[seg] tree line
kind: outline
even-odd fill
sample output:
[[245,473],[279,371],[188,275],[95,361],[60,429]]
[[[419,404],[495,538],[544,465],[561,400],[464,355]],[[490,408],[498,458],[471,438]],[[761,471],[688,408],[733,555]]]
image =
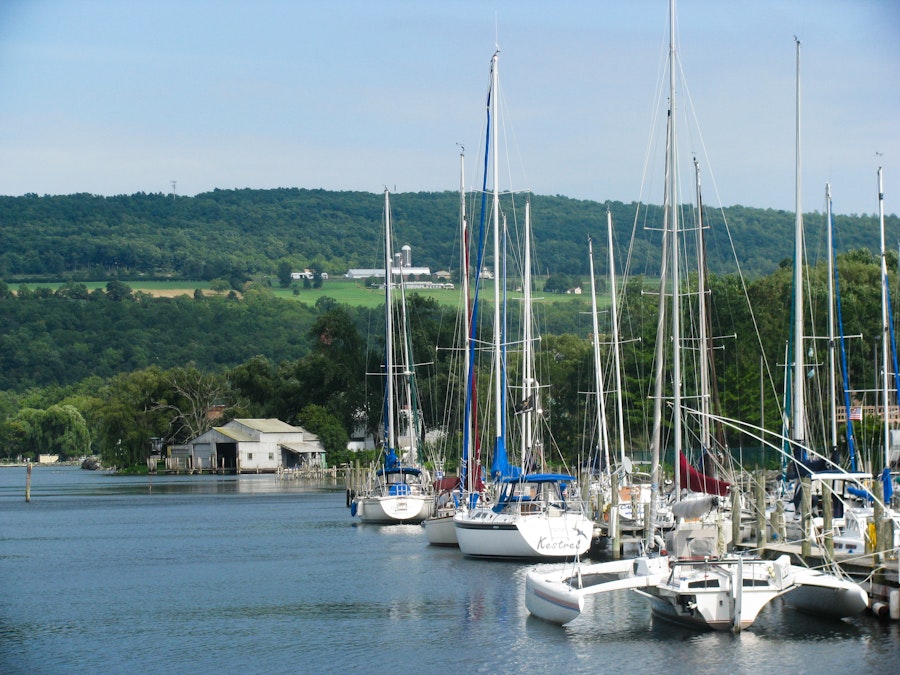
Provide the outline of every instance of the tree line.
[[[280,189],[215,190],[192,197],[141,193],[108,197],[85,195],[0,197],[0,234],[5,244],[0,256],[0,276],[9,282],[154,278],[200,280],[226,279],[238,290],[249,280],[312,268],[335,277],[351,267],[381,267],[382,196],[371,192]],[[609,207],[618,241],[630,241],[633,228],[641,232],[644,222],[658,222],[658,206],[595,201],[536,195],[532,197],[536,249],[541,253],[537,273],[586,276],[587,264],[583,249],[586,236],[604,229]],[[794,217],[790,212],[735,205],[707,216],[710,228],[709,266],[723,273],[735,271],[731,253],[732,242],[741,257],[744,273],[753,278],[775,272],[780,261],[791,254]],[[457,234],[458,193],[444,192],[397,193],[392,203],[394,229],[398,240],[412,247],[415,264],[459,273]],[[837,216],[838,251],[877,247],[879,238],[876,217],[864,215]],[[636,237],[631,257],[658,269],[658,247],[651,232]],[[900,218],[890,215],[885,223],[889,242],[900,238]],[[731,234],[726,236],[716,220],[728,222]],[[471,195],[470,213],[476,213],[477,194]],[[605,274],[605,262],[598,261],[598,274]],[[807,214],[807,222],[816,222],[816,214]]]
[[[346,441],[357,428],[377,433],[383,406],[383,309],[352,308],[323,296],[313,307],[251,287],[242,295],[153,298],[116,281],[91,293],[75,281],[56,290],[0,287],[0,457],[32,456],[46,452],[70,457],[98,453],[109,466],[141,465],[147,457],[151,437],[180,444],[233,417],[273,417],[304,426],[324,439],[330,465],[350,461]],[[786,346],[790,341],[792,270],[789,264],[746,284],[735,273],[710,276],[710,329],[716,343],[714,385],[721,414],[775,430],[780,427]],[[542,416],[552,434],[548,439],[572,465],[596,444],[591,407],[594,368],[588,298],[574,297],[568,302],[535,304],[541,336],[535,360],[542,393]],[[426,428],[446,431],[443,459],[451,467],[459,453],[464,375],[459,368],[458,310],[411,293],[407,300],[413,351]],[[658,297],[646,291],[659,282],[634,276],[621,289],[621,320],[626,436],[629,447],[640,452],[648,447]],[[861,248],[837,257],[845,334],[863,336],[846,340],[850,388],[868,390],[877,373],[873,351],[880,348],[880,259]],[[809,335],[826,336],[827,275],[824,263],[809,268]],[[821,410],[828,397],[823,340],[811,339],[810,410]],[[611,390],[609,315],[602,315],[600,326],[607,392]],[[490,368],[480,364],[476,380],[482,402],[489,401]],[[474,332],[489,342],[492,313],[487,302]],[[520,359],[511,348],[508,365],[510,382],[519,378]],[[510,335],[518,334],[519,315],[513,310],[508,317]],[[215,406],[224,416],[212,421],[206,413]],[[730,430],[724,431],[733,447],[742,441]],[[889,251],[887,265],[896,270],[897,254]]]

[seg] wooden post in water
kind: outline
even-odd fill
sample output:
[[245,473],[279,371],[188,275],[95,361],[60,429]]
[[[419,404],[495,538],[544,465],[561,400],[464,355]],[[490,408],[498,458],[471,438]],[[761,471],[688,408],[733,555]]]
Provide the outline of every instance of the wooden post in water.
[[822,481],[823,530],[824,534],[824,543],[825,553],[828,560],[834,560],[833,523],[833,511],[834,511],[832,499],[833,489],[833,484],[828,481]]
[[733,550],[740,543],[740,525],[741,499],[740,489],[734,485],[731,494],[732,533],[731,549]]
[[32,477],[32,461],[27,461],[26,479],[25,498],[26,502],[30,502],[31,479]]
[[614,559],[619,559],[621,555],[621,545],[619,533],[618,513],[619,499],[619,478],[618,473],[612,473],[611,478],[611,502],[609,506],[608,535],[610,540],[612,553]]
[[894,539],[894,522],[888,513],[882,513],[881,526],[878,532],[878,541],[880,544],[879,549],[887,554],[892,550]]
[[882,559],[881,552],[886,550],[885,543],[883,536],[884,529],[883,525],[884,517],[884,510],[882,502],[876,498],[873,503],[873,522],[875,526],[875,540],[873,548],[874,559],[876,563],[880,563]]
[[765,470],[759,470],[756,474],[754,485],[755,489],[755,502],[757,538],[757,547],[763,548],[768,540],[767,531],[766,506],[765,481]]
[[811,488],[811,479],[808,475],[801,478],[801,519],[802,529],[801,554],[805,557],[811,556],[811,523],[812,519],[811,512],[811,503],[812,499]]

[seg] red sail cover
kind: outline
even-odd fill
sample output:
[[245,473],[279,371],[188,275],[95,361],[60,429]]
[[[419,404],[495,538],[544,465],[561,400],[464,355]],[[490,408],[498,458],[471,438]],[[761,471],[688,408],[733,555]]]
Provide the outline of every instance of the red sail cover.
[[688,463],[684,454],[679,454],[680,472],[680,486],[695,492],[701,492],[712,495],[725,496],[730,488],[730,483],[725,481],[719,480],[707,475],[701,473],[695,468]]

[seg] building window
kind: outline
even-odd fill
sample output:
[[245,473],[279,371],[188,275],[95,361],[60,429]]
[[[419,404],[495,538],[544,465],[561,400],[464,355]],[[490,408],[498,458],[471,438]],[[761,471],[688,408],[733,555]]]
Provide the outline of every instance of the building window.
[[248,460],[252,460],[253,458],[253,453],[248,453],[247,458]]
[[274,460],[274,453],[269,453],[269,457],[267,458],[271,461],[272,460]]

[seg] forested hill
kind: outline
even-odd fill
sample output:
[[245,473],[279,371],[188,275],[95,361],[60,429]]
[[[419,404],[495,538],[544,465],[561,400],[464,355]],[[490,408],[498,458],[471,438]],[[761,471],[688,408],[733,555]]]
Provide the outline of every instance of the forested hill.
[[[299,189],[243,190],[217,190],[192,197],[142,193],[111,197],[89,195],[0,197],[0,234],[4,243],[0,257],[0,279],[103,279],[141,275],[203,280],[218,278],[245,280],[261,274],[275,274],[280,265],[289,264],[293,270],[314,266],[333,275],[343,274],[350,267],[381,267],[383,194]],[[606,204],[554,196],[532,196],[532,212],[540,273],[587,274],[586,235],[605,242]],[[410,244],[415,265],[457,270],[458,193],[448,191],[435,193],[397,193],[390,198],[397,245]],[[724,211],[743,271],[753,277],[768,274],[793,253],[794,216],[790,212],[733,206]],[[651,270],[658,250],[645,223],[658,228],[658,207],[637,211],[637,204],[609,203],[622,259],[636,221],[638,234],[633,259]],[[836,222],[838,250],[879,247],[878,223],[874,216],[838,216]],[[730,246],[719,212],[708,209],[704,216],[709,229],[709,267],[714,271],[732,271]],[[807,214],[809,251],[823,250],[824,230],[822,214]],[[889,247],[900,241],[900,219],[891,215],[886,222]],[[469,220],[478,230],[478,196],[471,198]]]

